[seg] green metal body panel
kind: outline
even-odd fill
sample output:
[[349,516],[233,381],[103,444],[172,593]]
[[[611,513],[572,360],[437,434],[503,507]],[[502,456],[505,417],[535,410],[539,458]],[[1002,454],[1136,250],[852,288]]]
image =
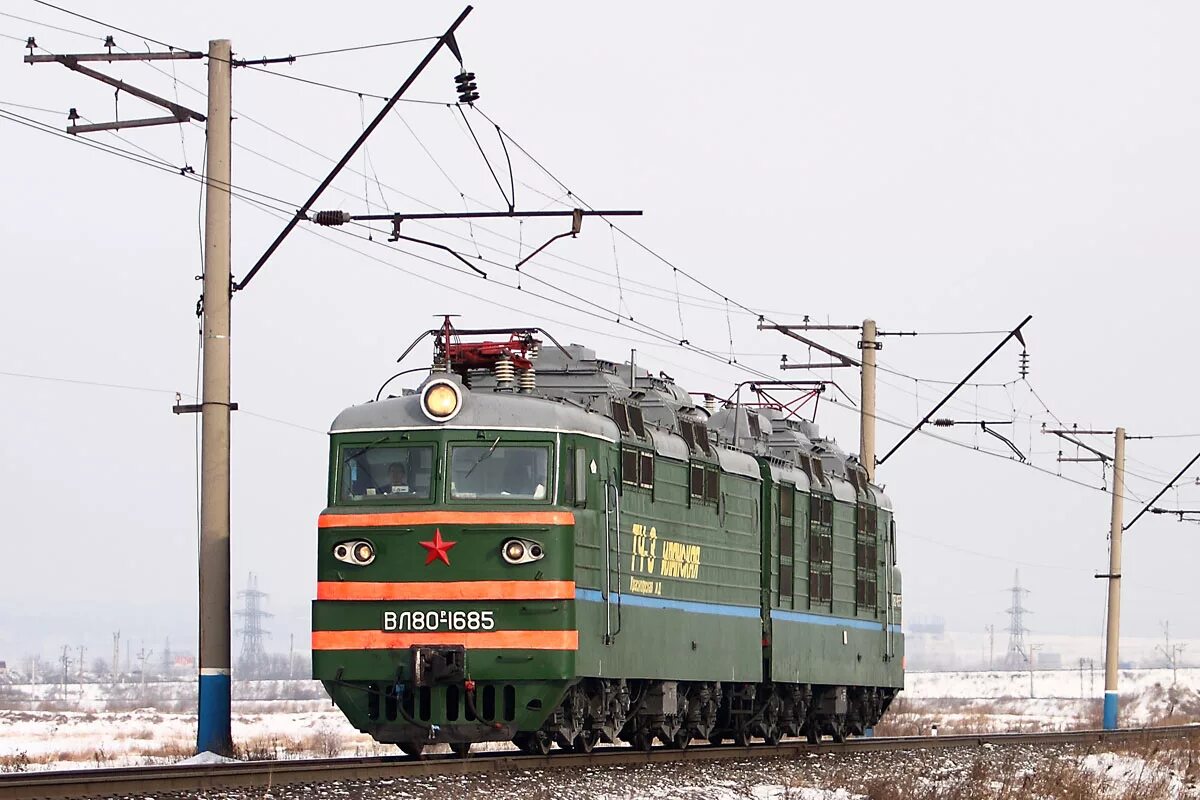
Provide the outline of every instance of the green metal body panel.
[[[354,725],[385,742],[423,739],[432,724],[456,742],[511,737],[513,730],[536,730],[573,683],[584,677],[754,683],[765,682],[901,688],[904,638],[899,634],[898,582],[884,546],[875,568],[878,589],[875,607],[857,607],[856,505],[839,501],[832,505],[832,601],[809,601],[809,544],[812,527],[808,492],[795,492],[792,547],[781,553],[779,490],[764,459],[758,479],[721,471],[717,500],[693,496],[689,463],[639,448],[654,463],[650,486],[636,485],[623,473],[622,445],[585,434],[505,430],[457,430],[432,427],[421,430],[343,433],[332,436],[328,506],[323,516],[380,514],[372,523],[354,527],[322,526],[318,532],[317,576],[322,586],[429,584],[482,581],[574,582],[573,596],[550,599],[316,599],[313,604],[313,672]],[[513,692],[512,711],[495,725],[491,719],[468,720],[462,696],[453,687],[429,686],[424,697],[404,685],[413,678],[409,646],[317,648],[317,638],[349,632],[366,640],[383,630],[385,614],[407,612],[491,612],[495,631],[578,632],[577,649],[466,648],[466,674],[484,692]],[[444,478],[448,446],[455,443],[487,444],[499,438],[504,444],[536,443],[552,447],[553,482],[544,500],[448,501]],[[335,495],[342,451],[381,443],[432,444],[439,449],[431,499],[340,503]],[[463,520],[385,522],[406,512],[571,514],[572,524],[528,524]],[[544,559],[514,566],[501,559],[501,544],[512,536],[542,543]],[[365,539],[375,547],[376,559],[367,566],[346,565],[332,556],[337,543]],[[426,561],[425,543],[436,535],[453,543],[448,564]],[[891,512],[880,509],[874,536],[886,542],[891,524]],[[586,497],[575,497],[576,467],[584,462]],[[792,592],[780,592],[781,567],[792,569]],[[405,696],[412,714],[427,713],[416,722],[405,718]],[[620,499],[606,510],[605,497],[615,489]]]
[[[780,485],[772,480],[768,464],[762,464],[762,497],[768,512],[762,516],[763,574],[769,576],[769,590],[764,593],[764,617],[767,621],[767,663],[771,681],[778,683],[801,683],[902,688],[904,652],[898,606],[899,586],[893,587],[893,566],[890,553],[891,512],[877,507],[870,492],[858,492],[858,505],[875,509],[876,527],[861,537],[856,533],[858,506],[833,499],[832,526],[823,525],[811,515],[811,492],[795,491],[792,548],[782,552]],[[810,538],[815,532],[832,532],[832,597],[830,601],[811,600],[810,569]],[[875,603],[859,606],[856,595],[856,577],[860,565],[874,574],[876,582]],[[869,566],[857,564],[856,542],[858,538],[875,540],[878,554]],[[783,566],[790,566],[793,574],[793,592],[781,591],[780,580]]]
[[[688,463],[655,455],[653,489],[628,484],[610,470],[608,480],[620,482],[620,534],[608,537],[609,599],[602,597],[605,543],[603,514],[588,518],[591,525],[577,523],[577,578],[580,600],[576,607],[581,638],[577,664],[580,676],[722,681],[759,681],[762,673],[761,646],[759,547],[757,528],[758,482],[723,474],[720,504],[690,497]],[[608,446],[604,463],[612,465],[619,463],[619,448]],[[616,513],[611,513],[609,523],[616,530]],[[608,645],[604,633],[611,629]]]

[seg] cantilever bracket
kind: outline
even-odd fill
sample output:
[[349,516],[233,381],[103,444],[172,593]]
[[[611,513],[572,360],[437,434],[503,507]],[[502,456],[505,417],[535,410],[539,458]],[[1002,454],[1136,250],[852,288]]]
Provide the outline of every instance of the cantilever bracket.
[[487,278],[486,272],[474,265],[459,253],[446,245],[400,234],[400,225],[403,217],[397,216],[393,218],[393,231],[388,241],[392,242],[403,240],[436,248],[445,251],[457,259],[482,277]]
[[41,61],[54,61],[74,71],[107,84],[127,93],[170,111],[173,116],[83,125],[71,125],[66,128],[67,132],[72,134],[137,127],[144,127],[163,124],[177,124],[192,120],[199,122],[206,122],[206,117],[200,113],[128,84],[118,79],[79,64],[82,57],[90,60],[90,56],[55,55],[51,57],[33,57]]
[[573,238],[580,232],[583,218],[583,210],[578,208],[573,210],[572,215],[572,223],[570,231],[553,236],[543,244],[521,260],[514,266],[517,271],[523,265],[555,241],[562,238],[569,236]]

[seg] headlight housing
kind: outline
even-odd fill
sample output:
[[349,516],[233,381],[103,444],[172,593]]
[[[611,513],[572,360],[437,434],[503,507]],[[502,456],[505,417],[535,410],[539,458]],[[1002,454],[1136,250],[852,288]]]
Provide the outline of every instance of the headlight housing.
[[373,562],[376,554],[373,544],[364,540],[354,540],[336,543],[333,549],[333,554],[336,559],[343,562],[359,566],[365,566]]
[[432,381],[426,384],[421,393],[421,408],[425,415],[434,422],[446,422],[453,418],[461,410],[462,402],[462,392],[458,385],[450,380],[441,379]]
[[512,538],[504,541],[501,546],[501,555],[504,561],[513,565],[529,563],[540,560],[544,557],[544,548],[540,543],[529,540]]

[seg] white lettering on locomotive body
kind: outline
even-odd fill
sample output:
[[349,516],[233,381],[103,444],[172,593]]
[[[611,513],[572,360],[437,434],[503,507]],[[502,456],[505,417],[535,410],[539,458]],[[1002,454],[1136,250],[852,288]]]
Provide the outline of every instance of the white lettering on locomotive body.
[[381,627],[384,632],[448,631],[489,631],[495,629],[494,610],[453,610],[403,610],[403,611],[383,611]]

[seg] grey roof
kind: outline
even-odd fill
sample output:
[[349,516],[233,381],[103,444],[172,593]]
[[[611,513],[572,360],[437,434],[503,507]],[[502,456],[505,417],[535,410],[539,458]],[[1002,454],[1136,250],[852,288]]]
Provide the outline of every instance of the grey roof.
[[[578,432],[614,441],[619,438],[619,431],[611,419],[596,413],[590,413],[577,406],[532,395],[487,391],[475,391],[462,387],[463,403],[461,411],[447,423],[435,423],[422,412],[420,393],[353,406],[342,411],[332,423],[331,432],[440,427],[477,429],[481,428],[557,430]],[[430,378],[450,379],[463,386],[453,375],[440,374]]]
[[[535,360],[536,388],[528,392],[509,387],[498,389],[495,376],[487,370],[471,371],[466,385],[455,373],[433,373],[428,380],[447,377],[463,388],[463,410],[443,427],[466,429],[490,428],[575,431],[616,442],[623,437],[612,417],[614,401],[641,410],[652,449],[661,456],[682,460],[716,458],[725,471],[759,480],[759,459],[768,459],[773,474],[808,490],[811,480],[799,467],[807,456],[818,462],[829,490],[840,499],[854,502],[858,495],[848,477],[865,476],[856,456],[848,455],[835,441],[821,437],[818,425],[784,410],[729,403],[712,414],[694,403],[690,394],[665,373],[655,375],[641,366],[605,360],[587,347],[574,343],[563,348],[543,347]],[[348,408],[333,421],[333,432],[438,427],[421,410],[419,393]],[[879,487],[871,486],[864,493],[889,510],[892,504]],[[703,454],[700,434],[706,430],[713,448]],[[689,452],[689,440],[697,447]]]

